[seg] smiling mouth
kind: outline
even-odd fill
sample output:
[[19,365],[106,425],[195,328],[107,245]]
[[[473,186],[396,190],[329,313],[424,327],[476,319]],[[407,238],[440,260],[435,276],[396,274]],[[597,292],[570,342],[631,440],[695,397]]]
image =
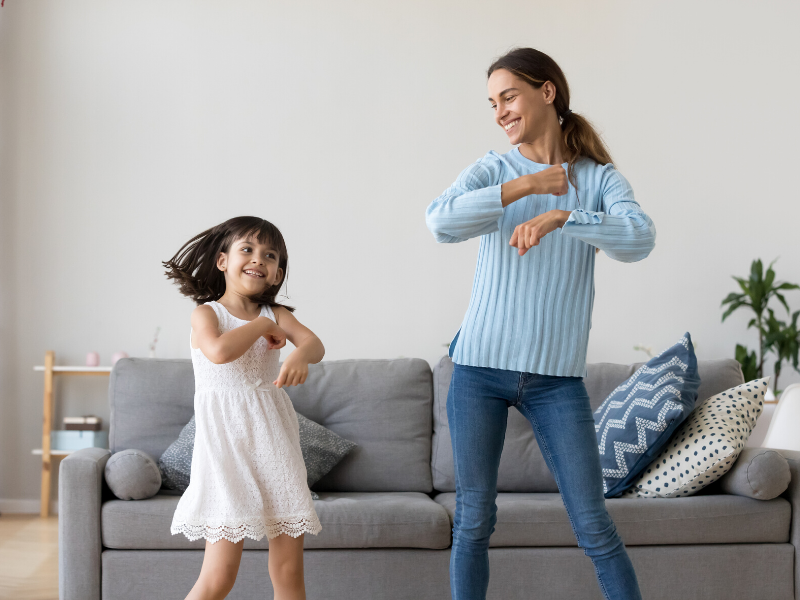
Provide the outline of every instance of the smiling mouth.
[[506,132],[508,132],[512,129],[519,123],[521,119],[518,118],[502,126]]
[[248,269],[244,271],[245,274],[255,278],[265,278],[264,274],[258,271]]

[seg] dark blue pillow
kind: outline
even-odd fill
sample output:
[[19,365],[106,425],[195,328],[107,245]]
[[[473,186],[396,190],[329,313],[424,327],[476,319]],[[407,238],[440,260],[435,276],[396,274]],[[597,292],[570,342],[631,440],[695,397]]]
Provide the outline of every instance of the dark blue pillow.
[[625,491],[661,450],[675,430],[694,408],[700,383],[696,357],[688,331],[679,342],[652,359],[635,372],[628,380],[616,388],[594,413],[595,426],[602,468],[604,492],[606,498],[614,497]]

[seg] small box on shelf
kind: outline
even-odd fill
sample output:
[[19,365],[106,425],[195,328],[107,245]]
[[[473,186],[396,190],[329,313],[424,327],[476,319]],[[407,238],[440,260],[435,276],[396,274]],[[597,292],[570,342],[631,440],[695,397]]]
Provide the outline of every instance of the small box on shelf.
[[55,450],[76,450],[95,447],[104,448],[108,448],[108,433],[104,431],[55,430],[51,432],[51,448]]
[[64,417],[63,421],[64,425],[64,430],[95,431],[100,431],[102,428],[102,418],[92,415],[86,415],[88,416],[74,417]]

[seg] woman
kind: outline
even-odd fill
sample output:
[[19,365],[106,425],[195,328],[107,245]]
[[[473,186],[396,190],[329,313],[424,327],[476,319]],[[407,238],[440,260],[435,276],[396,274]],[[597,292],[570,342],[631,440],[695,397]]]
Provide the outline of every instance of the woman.
[[456,182],[427,208],[427,223],[438,242],[458,242],[481,235],[480,250],[469,309],[449,349],[455,365],[447,402],[447,411],[454,456],[456,496],[450,571],[452,600],[485,599],[489,580],[488,545],[496,520],[496,486],[509,406],[514,406],[530,421],[540,447],[558,485],[578,543],[593,561],[601,589],[607,600],[641,599],[634,570],[604,504],[600,462],[589,398],[583,382],[594,292],[593,274],[596,249],[623,263],[644,259],[654,247],[655,226],[634,199],[630,185],[613,166],[608,151],[588,121],[571,111],[569,89],[561,69],[548,55],[524,47],[499,58],[488,70],[489,99],[497,123],[517,147],[504,155],[491,152],[461,173]]

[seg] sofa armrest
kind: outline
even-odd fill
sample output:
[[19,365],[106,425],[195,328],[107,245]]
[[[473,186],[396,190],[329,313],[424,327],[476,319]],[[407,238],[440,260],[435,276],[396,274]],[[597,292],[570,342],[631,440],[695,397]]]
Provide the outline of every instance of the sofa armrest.
[[88,448],[74,452],[61,461],[59,473],[59,600],[101,600],[101,521],[102,487],[106,462],[111,455],[110,450],[98,448]]
[[788,488],[781,496],[790,501],[792,509],[792,516],[790,530],[790,543],[795,547],[795,559],[794,578],[795,598],[800,599],[800,451],[788,450],[777,450],[780,454],[784,456],[789,464],[791,476],[791,480]]

